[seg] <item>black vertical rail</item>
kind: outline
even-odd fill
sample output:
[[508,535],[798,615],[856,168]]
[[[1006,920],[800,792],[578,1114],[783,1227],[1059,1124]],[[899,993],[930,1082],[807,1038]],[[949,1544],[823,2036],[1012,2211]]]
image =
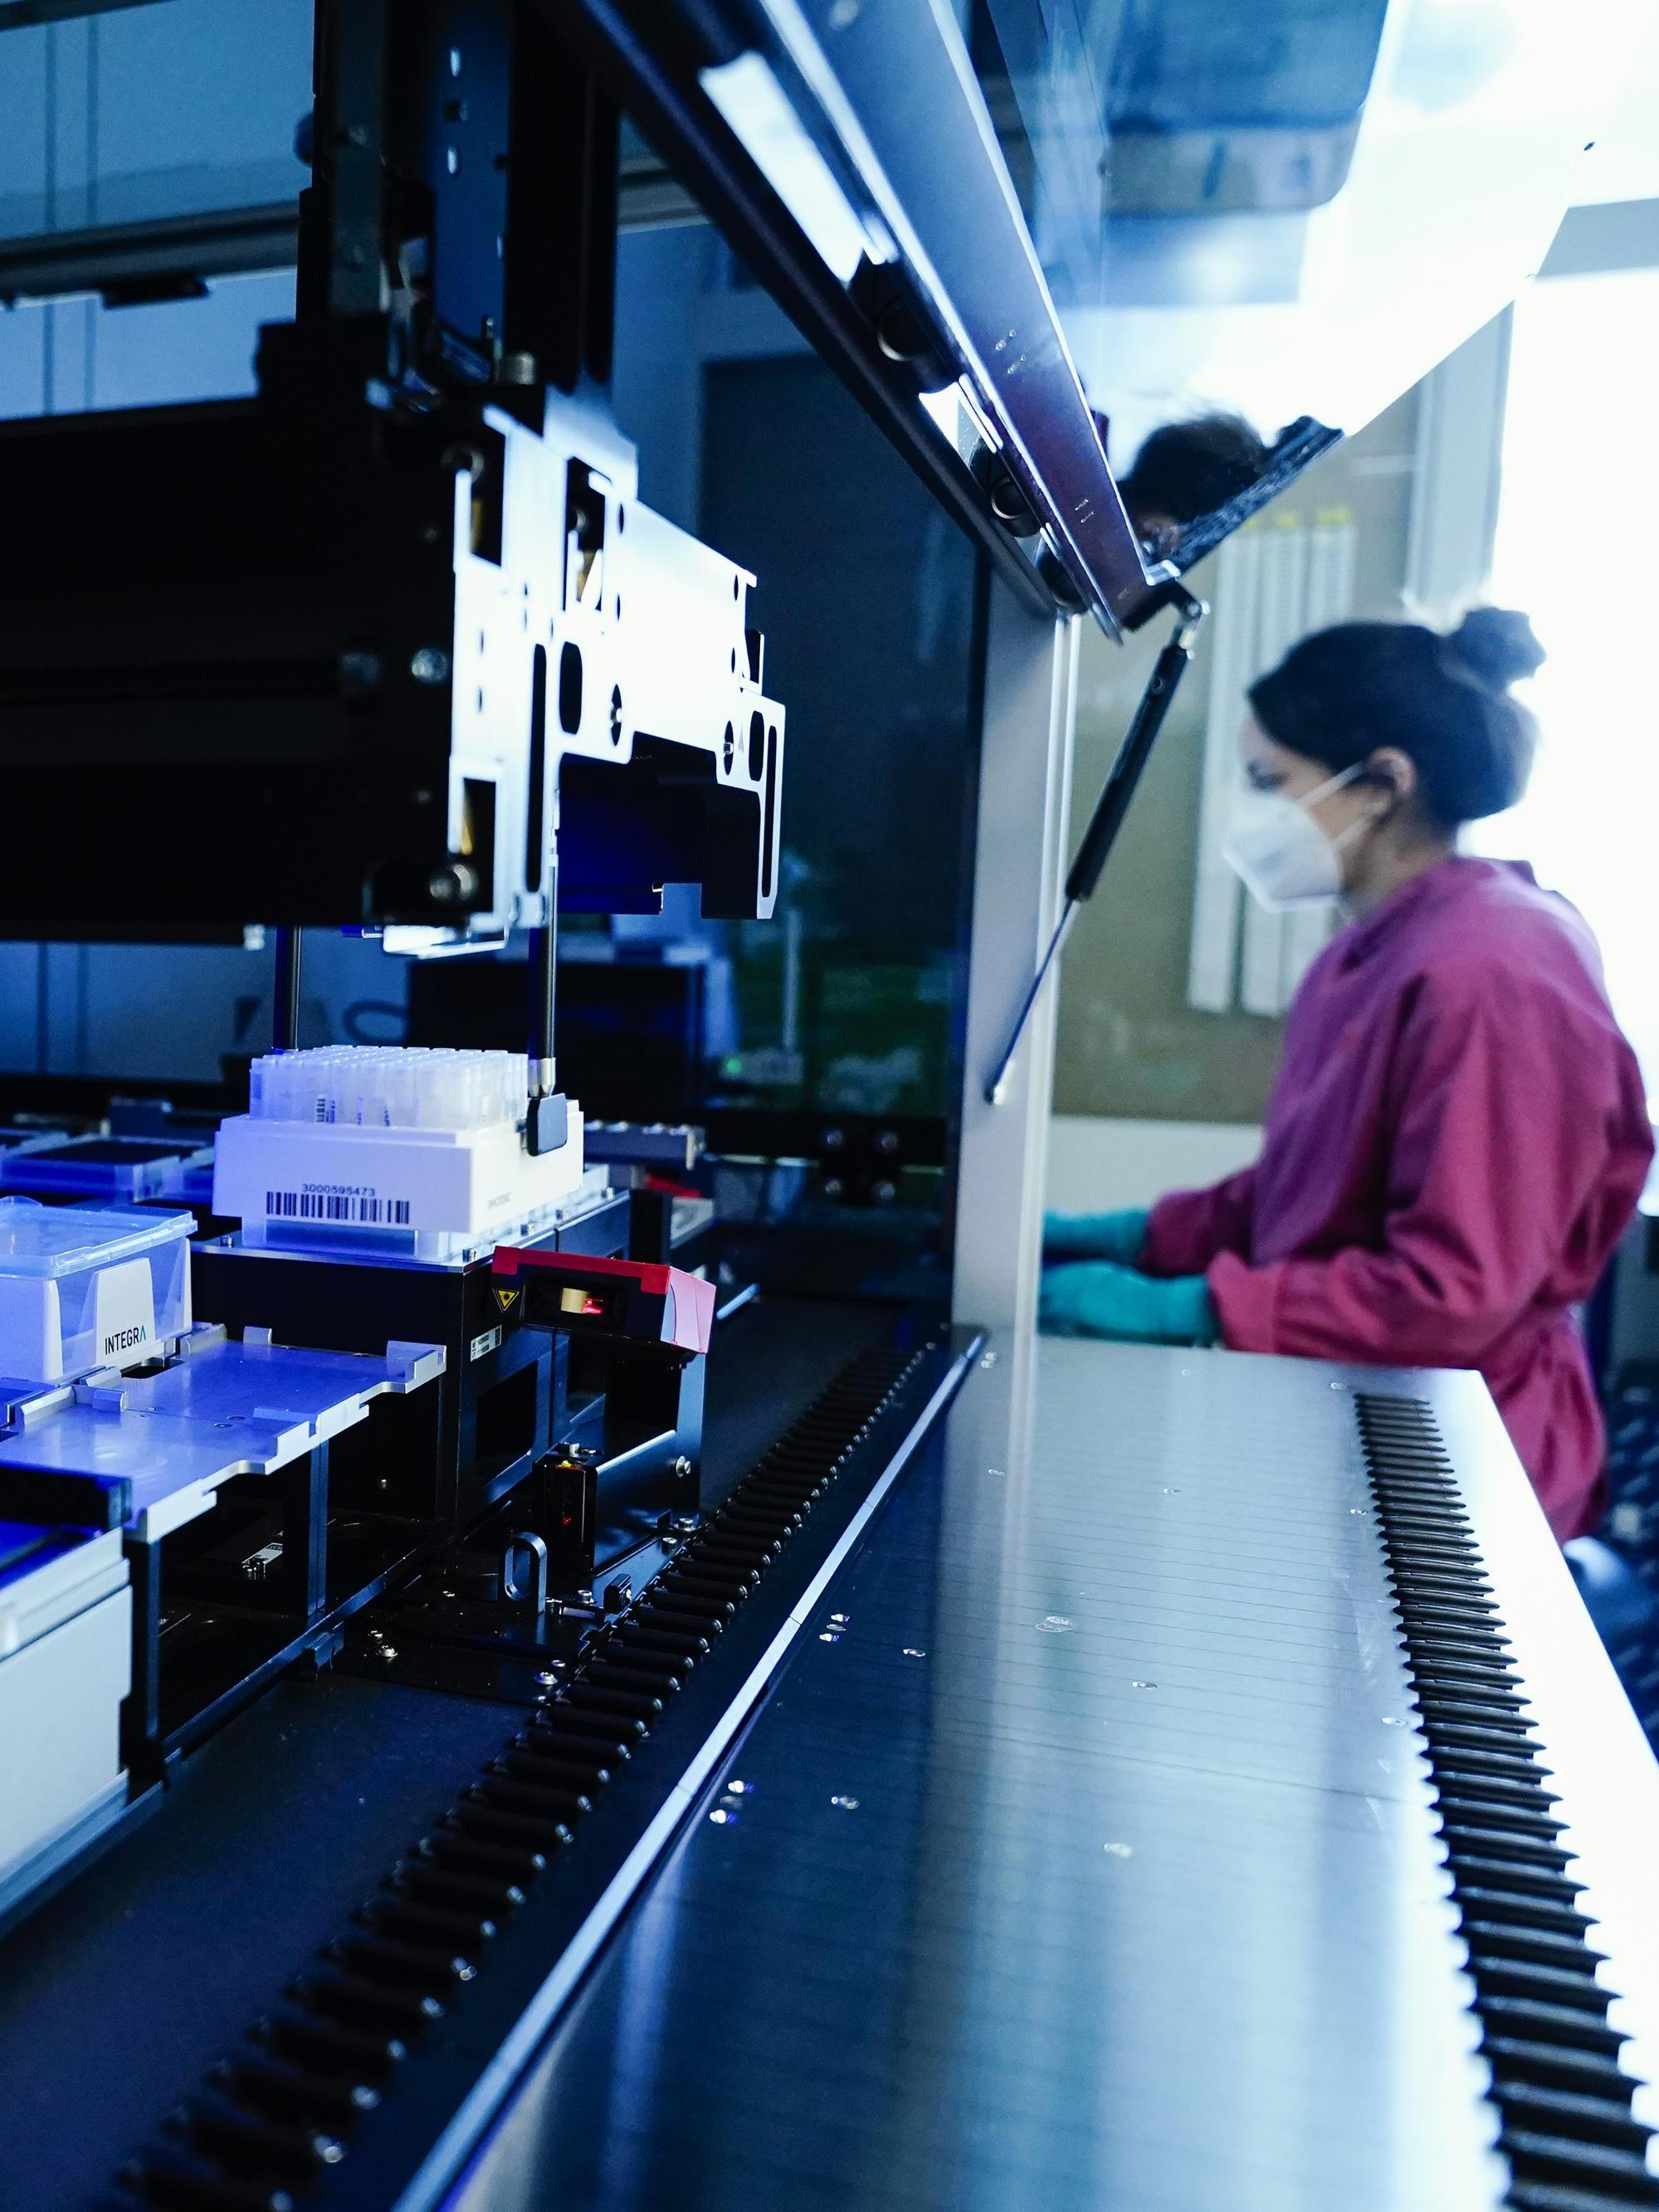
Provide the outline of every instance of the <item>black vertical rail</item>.
[[1577,1908],[1584,1884],[1575,1878],[1528,1701],[1431,1407],[1417,1398],[1359,1392],[1353,1403],[1431,1773],[1492,2085],[1488,2093],[1502,2119],[1498,2146],[1512,2169],[1506,2202],[1521,2212],[1617,2212],[1617,2207],[1659,2206],[1659,2182],[1647,2170],[1650,2130],[1632,2112],[1633,2081],[1620,2063],[1625,2038],[1607,2018],[1614,1992],[1598,1977],[1602,1957],[1585,1941],[1593,1923]]
[[272,1047],[279,1052],[296,1049],[300,1024],[302,953],[302,932],[297,925],[279,927],[275,933],[275,959],[272,1022]]

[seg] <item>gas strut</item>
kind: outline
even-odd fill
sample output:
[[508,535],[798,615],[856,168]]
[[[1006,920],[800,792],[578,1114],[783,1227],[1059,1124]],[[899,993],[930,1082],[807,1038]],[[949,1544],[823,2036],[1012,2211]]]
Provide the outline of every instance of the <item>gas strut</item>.
[[1061,913],[993,1074],[984,1085],[986,1103],[1000,1103],[1007,1073],[1045,981],[1063,946],[1080,904],[1091,896],[1121,829],[1139,781],[1182,678],[1192,661],[1194,640],[1209,607],[1177,582],[1163,586],[1162,599],[1179,610],[1176,628],[1158,657],[1128,730],[1115,757],[1081,844],[1066,878]]

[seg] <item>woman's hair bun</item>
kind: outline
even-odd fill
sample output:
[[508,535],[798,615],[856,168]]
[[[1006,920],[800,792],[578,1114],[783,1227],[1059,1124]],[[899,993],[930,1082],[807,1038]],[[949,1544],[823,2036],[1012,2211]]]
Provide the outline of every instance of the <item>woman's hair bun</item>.
[[1534,633],[1528,617],[1521,611],[1485,605],[1470,611],[1444,642],[1459,664],[1483,683],[1501,690],[1534,674],[1547,657]]

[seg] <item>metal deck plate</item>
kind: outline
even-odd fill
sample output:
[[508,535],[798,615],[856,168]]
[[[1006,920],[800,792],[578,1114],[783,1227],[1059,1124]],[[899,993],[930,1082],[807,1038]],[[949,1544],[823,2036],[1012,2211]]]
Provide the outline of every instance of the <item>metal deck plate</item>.
[[516,2212],[548,2201],[612,2212],[732,2212],[762,2203],[848,2212],[1482,2212],[1506,2186],[1458,1938],[1349,1400],[1337,1371],[1302,1363],[1051,1341],[973,1377],[935,1445],[823,1602],[814,1632],[453,2197],[458,2212]]
[[127,1376],[84,1402],[69,1403],[0,1438],[0,1467],[131,1482],[131,1528],[147,1541],[205,1510],[218,1484],[239,1474],[270,1474],[363,1419],[374,1398],[416,1389],[442,1372],[445,1355],[441,1346],[392,1346],[384,1358],[223,1340],[204,1346],[152,1376]]

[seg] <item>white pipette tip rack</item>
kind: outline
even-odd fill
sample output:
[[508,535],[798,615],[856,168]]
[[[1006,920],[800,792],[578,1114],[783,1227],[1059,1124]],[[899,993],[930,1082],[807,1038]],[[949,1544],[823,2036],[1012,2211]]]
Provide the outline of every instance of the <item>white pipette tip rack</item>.
[[244,1243],[344,1250],[446,1264],[538,1224],[582,1184],[583,1155],[580,1113],[572,1101],[568,1142],[552,1153],[532,1158],[524,1142],[529,1071],[525,1055],[495,1052],[370,1047],[329,1048],[270,1054],[252,1063],[249,1112],[222,1124],[215,1152],[214,1211],[242,1223]]

